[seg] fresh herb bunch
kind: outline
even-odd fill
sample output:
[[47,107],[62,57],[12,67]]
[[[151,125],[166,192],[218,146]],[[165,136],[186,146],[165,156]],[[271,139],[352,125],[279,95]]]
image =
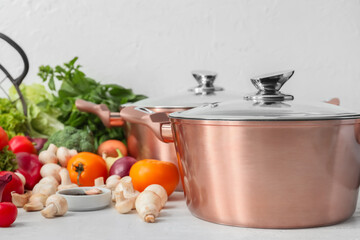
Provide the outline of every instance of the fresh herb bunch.
[[[105,104],[109,107],[110,111],[119,111],[119,105],[129,102],[134,102],[146,98],[144,95],[135,95],[131,89],[127,89],[117,84],[102,84],[88,77],[80,70],[81,66],[75,64],[78,58],[76,57],[68,63],[65,63],[64,66],[57,66],[53,68],[49,66],[40,66],[38,75],[42,78],[43,81],[48,83],[49,89],[53,91],[54,99],[42,103],[60,110],[61,114],[58,119],[66,125],[85,130],[93,134],[96,148],[103,142],[109,139],[116,139],[125,141],[124,132],[122,128],[106,128],[98,117],[89,113],[80,112],[75,106],[76,99],[83,99],[98,104]],[[56,80],[61,82],[60,88],[56,90]]]
[[0,151],[0,171],[15,171],[18,167],[16,159],[16,156],[12,151],[8,150],[8,146],[6,146],[1,150]]

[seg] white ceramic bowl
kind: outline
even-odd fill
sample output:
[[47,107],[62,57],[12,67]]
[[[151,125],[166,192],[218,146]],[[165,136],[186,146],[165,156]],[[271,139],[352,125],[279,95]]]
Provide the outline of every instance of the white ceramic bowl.
[[[107,207],[111,202],[111,190],[105,188],[97,187],[81,187],[77,188],[74,188],[61,190],[56,193],[60,195],[67,199],[68,205],[68,211],[89,211],[98,210]],[[101,194],[91,195],[81,195],[85,191],[93,188],[97,188],[103,191]]]

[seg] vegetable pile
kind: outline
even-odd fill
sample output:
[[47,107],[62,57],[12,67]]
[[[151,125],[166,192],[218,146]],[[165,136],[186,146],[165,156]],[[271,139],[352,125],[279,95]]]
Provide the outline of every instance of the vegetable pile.
[[[80,70],[81,66],[76,64],[78,58],[76,57],[62,66],[58,65],[53,68],[49,66],[40,66],[38,74],[42,80],[48,84],[50,91],[49,93],[42,84],[35,83],[31,85],[21,85],[20,89],[26,101],[28,114],[27,119],[22,114],[23,109],[20,101],[16,101],[16,109],[8,99],[4,99],[0,103],[0,124],[7,132],[10,137],[17,135],[24,135],[27,131],[32,138],[48,138],[58,131],[63,130],[65,126],[69,126],[83,130],[92,135],[94,139],[94,150],[103,142],[109,139],[117,139],[125,142],[124,132],[122,128],[106,128],[98,117],[89,113],[80,112],[75,106],[75,100],[80,98],[98,104],[106,104],[111,111],[118,111],[120,105],[129,102],[135,102],[145,98],[145,96],[134,94],[132,90],[128,89],[116,84],[102,84],[86,76],[86,74]],[[9,91],[9,96],[13,102],[20,97],[13,86]]]
[[10,100],[6,99],[0,99],[0,227],[8,227],[14,222],[17,216],[17,207],[22,208],[26,211],[40,211],[45,218],[51,218],[64,215],[68,211],[67,199],[55,193],[59,190],[86,186],[93,187],[84,194],[102,194],[101,187],[109,188],[112,192],[112,199],[115,204],[115,209],[120,213],[127,213],[135,209],[144,222],[154,222],[167,200],[168,196],[174,191],[179,179],[177,168],[174,164],[155,160],[137,160],[128,155],[123,128],[106,128],[98,117],[92,114],[81,112],[75,107],[75,101],[80,98],[98,104],[106,104],[111,111],[118,111],[119,106],[127,102],[134,102],[146,97],[134,94],[130,89],[124,88],[116,84],[101,84],[86,76],[80,69],[80,65],[76,65],[77,57],[68,63],[54,68],[47,66],[41,66],[39,74],[43,82],[47,82],[50,92],[41,84],[21,85],[20,88],[27,104],[28,117],[24,117],[21,103],[15,100],[19,98],[14,88],[9,89]]

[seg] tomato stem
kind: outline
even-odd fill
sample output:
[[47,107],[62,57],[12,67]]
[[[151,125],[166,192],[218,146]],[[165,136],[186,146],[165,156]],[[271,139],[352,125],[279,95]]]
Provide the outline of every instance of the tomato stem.
[[79,181],[81,173],[84,171],[84,165],[81,163],[77,164],[79,165],[74,165],[74,164],[72,165],[76,172],[78,173],[77,178],[77,183],[80,187],[80,183]]

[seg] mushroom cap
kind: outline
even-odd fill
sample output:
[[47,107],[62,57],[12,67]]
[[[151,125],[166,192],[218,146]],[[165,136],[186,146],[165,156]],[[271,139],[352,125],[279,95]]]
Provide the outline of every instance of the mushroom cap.
[[126,176],[122,178],[121,177],[119,185],[123,186],[122,187],[122,190],[124,193],[125,198],[136,198],[139,194],[140,192],[134,189],[132,182],[132,178],[130,176]]
[[165,188],[158,184],[152,184],[150,185],[143,190],[146,191],[146,190],[151,191],[157,194],[161,199],[161,204],[163,208],[168,199],[167,190],[166,192]]
[[55,194],[48,197],[48,199],[46,201],[46,207],[50,205],[50,204],[54,204],[57,209],[57,211],[56,215],[62,215],[66,213],[68,209],[68,205],[67,200],[63,197],[59,195]]
[[40,170],[40,174],[42,177],[53,176],[59,183],[61,179],[60,178],[59,171],[61,170],[61,166],[57,164],[53,163],[47,163],[42,166]]
[[121,178],[119,177],[121,176],[115,175],[111,175],[111,176],[107,178],[106,183],[106,188],[110,189],[110,190],[114,191],[116,187],[119,183]]
[[57,189],[57,186],[51,184],[39,183],[35,185],[32,192],[35,194],[35,193],[39,193],[44,194],[44,195],[49,196],[56,193]]
[[50,175],[50,176],[43,177],[39,182],[40,184],[44,183],[48,183],[56,186],[56,188],[59,184],[59,183],[56,179],[56,178]]

